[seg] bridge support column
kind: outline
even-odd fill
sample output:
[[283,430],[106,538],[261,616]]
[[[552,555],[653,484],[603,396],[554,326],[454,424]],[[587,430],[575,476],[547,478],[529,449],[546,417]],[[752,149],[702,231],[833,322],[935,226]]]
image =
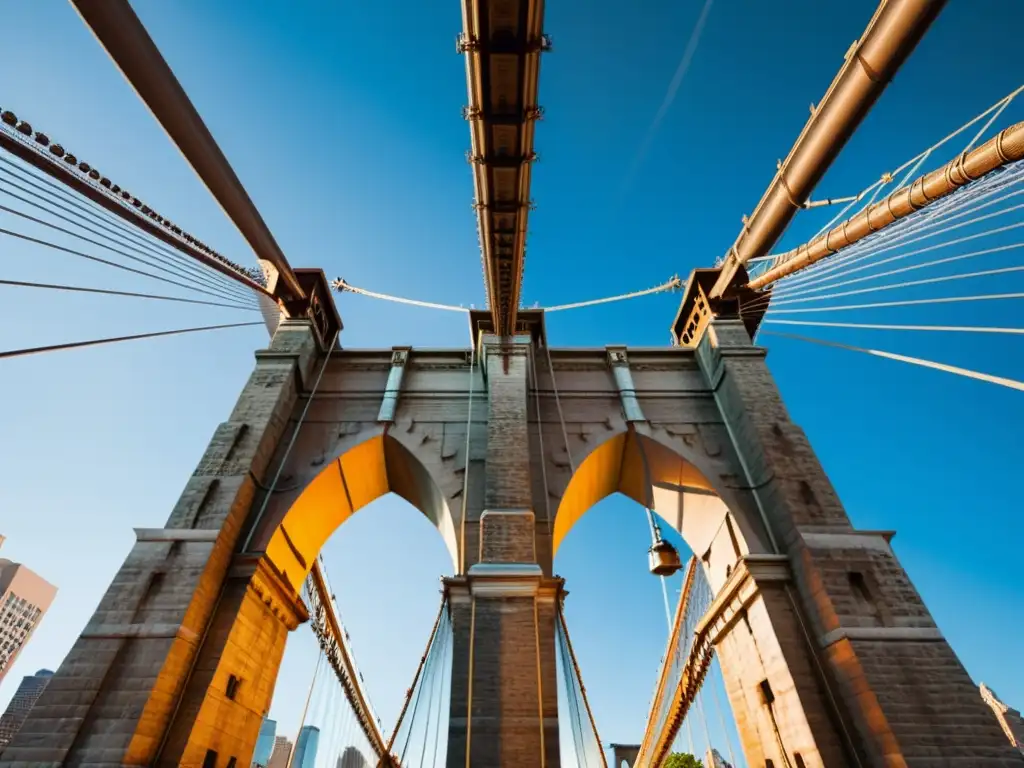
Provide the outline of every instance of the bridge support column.
[[751,764],[822,766],[862,765],[890,768],[992,767],[1019,764],[1020,757],[1007,743],[961,663],[948,645],[890,547],[890,534],[855,530],[801,429],[791,421],[764,360],[765,350],[754,347],[742,321],[713,319],[698,342],[698,360],[711,387],[771,544],[775,565],[743,558],[717,599],[733,601],[718,607],[724,624],[717,641],[731,701]]
[[486,373],[488,408],[486,464],[482,495],[484,510],[468,510],[468,520],[476,535],[468,534],[463,546],[476,548],[466,553],[467,573],[444,582],[451,602],[454,643],[447,765],[454,767],[493,768],[512,765],[557,768],[559,761],[557,685],[555,653],[557,608],[562,582],[545,576],[537,558],[538,525],[535,519],[530,467],[531,459],[528,414],[530,336],[504,340],[484,335],[481,352]]
[[[15,738],[0,758],[0,766],[179,765],[179,755],[171,756],[167,751],[176,722],[194,722],[197,733],[209,734],[205,746],[227,756],[223,749],[253,748],[260,720],[269,702],[286,628],[301,619],[301,611],[284,593],[301,585],[275,585],[271,573],[250,569],[251,575],[230,572],[260,484],[268,483],[268,464],[286,429],[297,398],[323,349],[310,321],[287,320],[279,326],[268,350],[257,353],[257,364],[228,421],[220,425],[163,529],[137,531],[137,540],[90,620]],[[194,721],[211,710],[193,694],[208,683],[216,690],[218,723]],[[239,645],[243,631],[255,645],[248,654],[231,655],[239,665],[230,669],[220,661]],[[277,618],[268,617],[265,595],[274,594]],[[268,653],[266,669],[253,666],[253,653]],[[234,700],[227,696],[230,675],[236,676]],[[240,734],[228,734],[218,728],[242,724]],[[237,764],[244,765],[248,754],[237,753]],[[230,717],[223,718],[224,706],[233,709]]]

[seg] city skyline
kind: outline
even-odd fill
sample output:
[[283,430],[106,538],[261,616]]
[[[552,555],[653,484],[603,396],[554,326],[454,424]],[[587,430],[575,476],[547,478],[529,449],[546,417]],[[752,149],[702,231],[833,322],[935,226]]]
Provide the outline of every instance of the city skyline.
[[[24,564],[0,556],[0,686],[33,636],[57,594],[57,587],[51,584],[33,570]],[[0,550],[7,540],[0,534]]]
[[53,671],[48,669],[40,669],[33,675],[25,676],[7,707],[0,716],[0,755],[5,747],[13,739],[30,711],[53,676]]

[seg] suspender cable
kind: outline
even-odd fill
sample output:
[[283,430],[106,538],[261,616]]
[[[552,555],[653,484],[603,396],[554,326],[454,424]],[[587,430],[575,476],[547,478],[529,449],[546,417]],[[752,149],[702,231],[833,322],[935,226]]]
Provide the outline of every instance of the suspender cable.
[[[436,663],[437,655],[437,646],[439,639],[437,633],[440,623],[434,625],[435,627],[424,655],[421,659],[421,664],[409,693],[415,693],[412,712],[410,718],[404,745],[398,757],[398,761],[400,765],[404,762],[406,754],[409,748],[412,738],[420,703],[423,698],[424,691],[429,685],[428,680],[432,683],[432,673]],[[442,608],[438,617],[443,621],[445,614],[443,601]],[[399,727],[404,723],[400,720],[396,726],[396,734]],[[430,697],[429,691],[427,697],[429,702]],[[422,671],[422,679],[419,678]]]
[[447,596],[442,600],[423,655],[422,655],[413,678],[412,684],[406,695],[404,702],[394,729],[387,743],[384,755],[381,756],[382,765],[388,765],[384,761],[390,757],[397,736],[401,727],[411,699],[427,660],[432,645],[447,604]]
[[[556,606],[558,618],[562,631],[569,659],[572,665],[576,679],[579,684],[581,697],[597,744],[600,746],[601,742],[593,715],[589,704],[576,657],[573,650],[562,606],[559,602]],[[602,767],[607,768],[607,765],[603,750],[598,749]]]
[[319,673],[321,665],[325,655],[322,648],[318,655],[317,662],[307,697],[303,708],[297,733],[295,747],[289,752],[289,756],[286,764],[286,768],[291,768],[297,746],[302,733],[302,729],[305,723],[313,693]]
[[565,448],[570,468],[570,477],[575,474],[575,469],[569,442],[566,425],[561,403],[549,347],[545,344],[544,348],[547,361],[550,379],[560,423]]
[[[712,685],[712,693],[722,732],[725,739],[731,765],[737,766],[735,756],[732,745],[732,740],[727,729],[726,721],[724,717],[723,710],[720,704],[717,687]],[[719,661],[719,675],[722,681],[724,689],[725,685],[724,674],[722,673],[720,659]]]
[[468,497],[471,441],[473,406],[475,383],[476,357],[476,339],[472,339],[471,343],[467,410],[466,433],[461,512],[461,539],[459,543],[460,565],[459,570],[463,575],[466,571],[466,528],[468,513]]
[[12,358],[47,352],[58,351],[136,340],[222,329],[251,326],[263,326],[261,321],[252,322],[216,325],[174,330],[115,337],[20,349],[0,351],[0,359]]
[[[447,654],[442,659],[442,668],[437,701],[438,713],[435,728],[433,754],[431,766],[437,766],[437,759],[438,747],[441,737],[441,717],[443,713],[443,701],[445,686],[446,673],[450,676],[451,663],[448,663]],[[454,654],[454,639],[453,628],[449,626],[449,631],[446,637],[448,645],[443,650],[447,652],[449,646],[452,648],[452,654]],[[449,616],[449,624],[451,620]]]
[[531,374],[538,430],[538,438],[541,460],[541,472],[544,491],[544,507],[547,523],[548,534],[551,538],[553,521],[551,516],[549,487],[546,467],[548,463],[544,446],[542,414],[540,400],[539,380],[536,365],[536,357],[532,343],[529,348],[530,354]]
[[869,349],[808,337],[772,331],[763,331],[765,334],[808,342],[830,347],[859,352],[870,355],[955,374],[972,379],[999,385],[1020,391],[1024,391],[1024,382],[974,371],[950,365],[873,349]]

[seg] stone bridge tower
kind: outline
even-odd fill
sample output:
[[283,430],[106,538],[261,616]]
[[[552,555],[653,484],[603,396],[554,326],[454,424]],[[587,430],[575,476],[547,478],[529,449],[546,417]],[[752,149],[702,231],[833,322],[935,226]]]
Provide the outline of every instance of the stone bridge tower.
[[[1008,743],[893,553],[890,532],[855,530],[800,428],[791,421],[742,308],[741,293],[713,303],[704,292],[715,271],[691,276],[671,348],[550,349],[545,338],[543,311],[523,311],[514,338],[496,338],[484,313],[471,314],[471,348],[348,350],[334,343],[342,324],[327,299],[314,317],[282,321],[226,421],[220,425],[163,528],[143,529],[99,606],[11,746],[0,757],[0,766],[247,766],[272,693],[286,638],[307,616],[299,590],[323,542],[355,512],[387,492],[399,493],[433,522],[449,548],[458,575],[446,581],[454,638],[448,766],[559,766],[554,622],[563,584],[552,571],[554,553],[575,522],[594,504],[616,491],[655,508],[700,558],[716,596],[708,616],[748,764],[784,768],[1020,766],[1020,756]],[[323,275],[306,270],[317,294],[327,296]]]

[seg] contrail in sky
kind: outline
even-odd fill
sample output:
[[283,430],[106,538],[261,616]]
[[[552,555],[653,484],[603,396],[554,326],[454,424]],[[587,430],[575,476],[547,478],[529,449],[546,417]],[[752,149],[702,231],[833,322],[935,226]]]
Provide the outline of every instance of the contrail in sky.
[[660,106],[640,145],[624,180],[623,192],[629,187],[646,154],[661,123],[672,105],[684,78],[689,68],[697,48],[714,0],[706,0],[692,31],[685,50]]

